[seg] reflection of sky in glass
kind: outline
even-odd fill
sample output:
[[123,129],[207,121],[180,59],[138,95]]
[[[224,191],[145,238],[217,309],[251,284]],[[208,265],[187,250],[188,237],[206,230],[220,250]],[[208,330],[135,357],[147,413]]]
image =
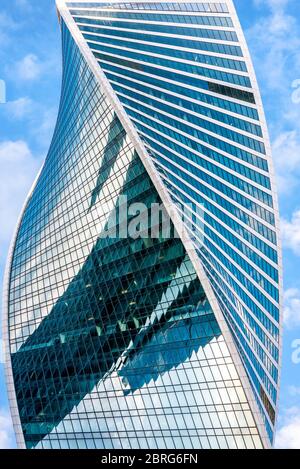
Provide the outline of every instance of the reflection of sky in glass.
[[[104,11],[99,3],[95,12],[91,7],[81,11],[82,4],[70,4],[72,16],[146,146],[147,150],[173,201],[203,205],[205,217],[200,217],[200,224],[193,230],[189,230],[222,312],[230,327],[250,379],[271,440],[277,399],[280,326],[279,328],[279,276],[275,212],[269,168],[267,142],[255,82],[250,63],[246,59],[248,52],[237,33],[238,27],[232,14],[223,15],[227,7],[222,3],[168,4],[173,14],[167,14],[160,3],[154,3],[149,11],[143,3],[110,6],[112,11]],[[181,15],[175,13],[180,8]]]
[[[11,335],[16,389],[22,423],[28,447],[48,445],[91,447],[163,446],[226,447],[260,446],[259,437],[243,392],[230,356],[205,295],[180,241],[161,239],[118,242],[97,238],[108,222],[121,194],[130,194],[132,201],[161,202],[112,107],[107,102],[63,24],[65,68],[60,116],[46,164],[23,218],[15,252],[11,286]],[[277,389],[278,333],[278,278],[272,198],[260,123],[254,107],[255,99],[240,47],[231,44],[237,37],[230,18],[219,17],[212,26],[208,16],[198,15],[196,25],[159,24],[157,13],[151,12],[153,23],[143,22],[144,32],[139,31],[141,22],[123,23],[125,12],[119,13],[106,25],[107,15],[98,12],[96,20],[91,17],[76,21],[140,135],[173,201],[185,204],[192,201],[189,221],[201,220],[200,224],[189,229],[208,278],[235,337],[262,409],[273,422]],[[191,51],[182,54],[175,46],[182,47],[183,40],[193,48],[201,43],[201,55]],[[215,53],[226,53],[228,57],[212,64]],[[145,32],[152,45],[135,40]],[[131,49],[120,47],[127,33]],[[181,23],[183,16],[166,17],[168,21]],[[204,202],[204,208],[198,219],[194,209]],[[112,40],[107,33],[120,27],[123,38],[116,31]],[[93,414],[99,429],[89,427]],[[179,30],[184,37],[172,37]],[[62,442],[55,441],[57,433],[62,437]],[[131,78],[137,86],[131,90]],[[220,5],[215,12],[225,12]],[[167,58],[173,48],[175,56]],[[191,391],[190,402],[185,396]]]
[[[187,448],[230,448],[261,447],[254,421],[242,387],[222,336],[218,338],[207,338],[207,343],[194,350],[185,358],[181,355],[182,363],[172,359],[173,365],[161,372],[154,371],[145,375],[143,384],[139,379],[139,386],[129,390],[119,372],[111,371],[36,448],[129,448],[179,448],[183,445]],[[202,325],[210,333],[219,329],[211,314],[202,316]],[[135,370],[138,376],[138,366],[142,364],[143,351],[135,360]],[[68,443],[63,437],[68,434]],[[134,372],[133,366],[130,371]]]

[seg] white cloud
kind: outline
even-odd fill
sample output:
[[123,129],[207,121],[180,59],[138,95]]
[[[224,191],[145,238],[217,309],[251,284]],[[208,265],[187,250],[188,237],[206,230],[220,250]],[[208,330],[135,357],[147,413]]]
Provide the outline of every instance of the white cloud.
[[295,130],[280,133],[273,143],[273,157],[276,165],[277,173],[278,190],[282,194],[289,194],[296,188],[299,183],[300,175],[300,154],[299,150],[300,146],[300,134]]
[[0,144],[0,165],[1,169],[0,176],[0,244],[7,243],[10,239],[18,217],[26,196],[37,173],[41,163],[39,159],[34,157],[25,141],[5,141]]
[[287,290],[284,294],[284,322],[287,327],[291,328],[300,326],[300,290],[296,288],[292,288]]
[[300,41],[299,24],[297,18],[291,14],[290,6],[294,0],[254,0],[255,5],[267,7],[267,14],[260,15],[256,24],[246,33],[263,93],[266,110],[272,117],[269,121],[270,133],[276,137],[273,141],[273,149],[276,173],[278,180],[279,192],[286,196],[294,196],[294,190],[300,186],[300,156],[299,152],[300,142],[300,105],[292,100],[292,96],[295,90],[292,86],[300,76],[299,72],[300,68]]
[[59,70],[61,65],[56,56],[52,56],[49,51],[47,55],[40,57],[33,53],[29,53],[21,59],[14,63],[10,63],[5,67],[5,71],[8,78],[17,82],[21,84],[25,82],[33,82],[41,78],[42,75],[55,73]]
[[293,214],[291,220],[282,219],[281,224],[282,235],[283,243],[285,247],[291,249],[296,255],[300,255],[300,210],[296,210]]
[[278,12],[278,10],[281,11],[289,2],[289,0],[254,0],[254,2],[257,6],[266,5],[274,12]]
[[18,8],[23,8],[27,10],[32,9],[32,5],[30,4],[29,0],[15,0],[15,3]]
[[262,16],[259,20],[247,33],[252,46],[251,48],[254,53],[255,61],[259,66],[259,72],[263,77],[269,88],[280,90],[284,92],[289,92],[289,82],[287,82],[287,75],[297,71],[297,63],[287,70],[286,67],[286,60],[292,56],[296,58],[298,53],[300,40],[297,21],[295,17],[286,12],[284,7],[288,2],[271,2],[267,2],[270,8],[270,12],[267,16]]
[[16,22],[6,13],[3,11],[4,12],[0,12],[0,36],[1,48],[9,42],[9,37],[7,33],[12,30],[15,30],[18,26]]
[[300,449],[300,408],[296,407],[291,408],[287,409],[282,419],[282,423],[279,428],[276,434],[275,443],[275,447],[278,449]]
[[27,116],[33,112],[33,107],[34,103],[33,102],[30,98],[26,97],[22,97],[16,100],[7,102],[5,106],[5,109],[10,117],[14,119],[21,119]]
[[299,396],[300,396],[300,387],[293,386],[289,386],[289,389],[288,390],[290,395],[294,397]]
[[4,409],[0,409],[0,449],[10,449],[14,447],[15,446],[14,441],[14,435],[13,428],[10,416],[8,412]]
[[13,101],[9,101],[0,107],[0,120],[2,115],[10,121],[18,121],[23,120],[24,124],[25,124],[31,138],[33,138],[42,152],[47,152],[52,138],[57,118],[57,108],[55,107],[46,108],[28,97],[22,97]]
[[31,53],[26,55],[25,57],[16,63],[12,70],[13,73],[12,78],[26,81],[30,81],[35,80],[39,78],[42,72],[43,67],[41,63],[36,55]]

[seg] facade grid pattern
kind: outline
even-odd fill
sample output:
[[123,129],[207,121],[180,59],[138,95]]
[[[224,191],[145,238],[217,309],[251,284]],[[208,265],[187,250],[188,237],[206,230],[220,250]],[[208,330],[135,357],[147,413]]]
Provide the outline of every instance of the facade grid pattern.
[[[46,161],[27,203],[17,231],[9,272],[7,323],[11,372],[13,376],[12,407],[17,405],[25,447],[37,448],[262,448],[273,440],[280,375],[281,332],[281,259],[277,202],[268,137],[256,81],[231,0],[224,2],[95,2],[57,0],[62,32],[63,62],[62,94],[57,124]],[[142,203],[148,208],[168,199],[185,224],[184,228],[192,244],[192,255],[171,223],[171,238],[164,237],[161,221],[154,227],[161,234],[153,240],[147,230],[140,239],[103,237],[109,226],[122,231],[123,198],[132,203]],[[205,273],[205,283],[199,277],[199,268]],[[132,135],[142,143],[138,149]]]

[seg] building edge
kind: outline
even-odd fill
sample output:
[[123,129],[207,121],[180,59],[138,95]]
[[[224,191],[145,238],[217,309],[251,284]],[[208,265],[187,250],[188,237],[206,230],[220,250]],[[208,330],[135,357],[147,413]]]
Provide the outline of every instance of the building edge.
[[27,196],[19,216],[13,236],[10,244],[6,262],[3,284],[2,330],[3,336],[4,360],[4,367],[6,386],[10,411],[18,449],[26,449],[25,441],[21,423],[18,407],[13,376],[10,348],[9,319],[9,289],[13,256],[20,226],[29,200],[34,190],[43,168],[44,162],[37,175]]
[[[174,225],[180,229],[183,234],[182,242],[189,256],[204,290],[226,342],[240,378],[257,426],[264,448],[270,448],[271,444],[247,374],[231,332],[226,322],[208,278],[180,217],[174,209],[174,205],[143,143],[97,61],[85,42],[83,37],[68,9],[64,0],[56,0],[56,4],[59,22],[63,19],[79,49],[100,85],[106,97],[114,109],[131,140],[148,174],[160,196]],[[4,278],[3,299],[3,329],[5,373],[9,404],[18,448],[25,450],[26,446],[19,414],[14,384],[10,351],[9,330],[9,285],[13,255],[20,225],[30,197],[34,190],[43,168],[42,166],[30,190],[20,214],[8,253]],[[232,0],[227,1],[249,70],[250,79],[255,86],[253,88],[260,116],[260,121],[263,127],[265,140],[268,151],[268,160],[274,200],[275,216],[277,223],[276,231],[278,238],[280,281],[280,302],[282,306],[282,264],[281,243],[279,225],[278,199],[275,180],[274,167],[271,155],[269,136],[265,116],[253,66],[243,32]],[[280,353],[279,374],[281,369],[282,355],[282,332],[283,328],[281,319],[280,336]],[[277,401],[276,418],[278,413],[278,399]]]
[[282,313],[283,309],[283,267],[282,244],[281,222],[280,218],[278,190],[274,163],[269,132],[260,90],[253,62],[241,23],[233,0],[227,0],[230,14],[232,18],[233,22],[246,63],[254,94],[260,122],[263,130],[263,135],[266,148],[272,192],[274,209],[275,225],[277,241],[279,284],[279,351],[278,374],[277,399],[275,411],[274,440],[278,423],[279,405],[281,386],[282,363],[283,355],[283,317]]
[[268,449],[272,446],[268,435],[250,382],[232,334],[219,305],[215,294],[187,231],[181,218],[174,208],[174,204],[165,187],[146,149],[133,124],[130,120],[124,108],[97,61],[88,46],[82,34],[71,15],[67,6],[65,0],[56,0],[56,5],[58,12],[58,17],[64,21],[80,51],[101,87],[106,97],[112,106],[121,122],[141,160],[169,215],[174,225],[183,236],[182,242],[190,258],[199,280],[203,287],[208,300],[214,313],[231,355],[241,381],[260,435],[264,448]]

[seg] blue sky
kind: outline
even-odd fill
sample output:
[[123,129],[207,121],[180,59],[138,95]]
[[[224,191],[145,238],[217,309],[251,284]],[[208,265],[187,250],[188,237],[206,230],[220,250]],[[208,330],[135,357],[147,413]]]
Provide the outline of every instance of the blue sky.
[[[270,132],[277,175],[282,222],[282,234],[284,249],[284,281],[285,285],[283,374],[282,380],[279,425],[276,446],[300,448],[300,278],[299,273],[300,251],[300,30],[299,0],[234,0],[246,35],[260,85]],[[1,0],[0,13],[0,79],[6,82],[6,104],[0,104],[0,279],[1,285],[9,241],[26,195],[47,152],[55,123],[59,100],[61,71],[60,34],[53,0]],[[2,364],[0,364],[0,448],[14,447],[15,443],[8,410]]]

